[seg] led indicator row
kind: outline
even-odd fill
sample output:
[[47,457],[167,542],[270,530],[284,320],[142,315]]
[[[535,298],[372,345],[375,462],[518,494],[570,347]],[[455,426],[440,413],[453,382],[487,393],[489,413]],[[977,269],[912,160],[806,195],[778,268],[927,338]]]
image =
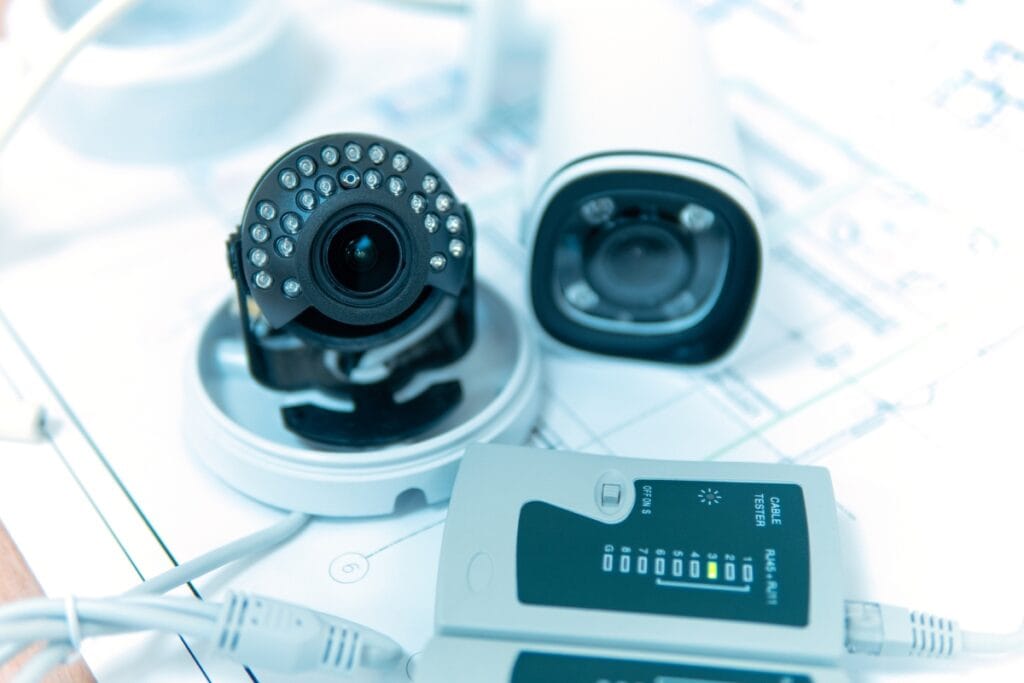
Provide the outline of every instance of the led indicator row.
[[750,558],[744,558],[742,565],[732,561],[721,563],[716,559],[702,559],[695,557],[687,560],[681,557],[668,558],[663,556],[657,556],[652,559],[645,555],[634,556],[626,553],[617,556],[613,553],[607,552],[602,555],[602,570],[607,573],[647,575],[652,573],[657,577],[669,576],[676,578],[703,579],[713,581],[723,578],[725,582],[734,582],[740,579],[744,583],[752,583],[754,579],[754,567]]
[[[357,188],[364,184],[370,190],[385,188],[388,193],[395,197],[402,197],[408,189],[406,182],[401,176],[393,175],[386,179],[378,170],[371,168],[360,174],[356,168],[347,167],[338,171],[336,182],[332,176],[324,175],[317,177],[313,185],[314,189],[301,189],[295,195],[296,206],[307,212],[316,208],[320,201],[334,195],[339,189],[348,190]],[[429,208],[429,199],[421,192],[415,192],[410,195],[410,208],[417,214],[421,214]],[[276,217],[278,209],[270,200],[263,200],[257,206],[257,213],[263,220],[270,221]],[[279,175],[279,184],[292,191],[298,187],[298,178],[294,171],[285,168]],[[434,205],[439,212],[445,213],[453,208],[454,198],[450,195],[441,191],[434,199]],[[424,187],[436,188],[438,182],[431,176],[426,176],[423,182]]]
[[[281,285],[282,294],[288,298],[296,298],[301,294],[302,290],[301,285],[296,278],[289,277],[284,280]],[[253,284],[260,289],[266,290],[271,288],[274,283],[274,279],[272,275],[266,271],[261,270],[253,275]]]
[[[293,190],[298,187],[300,180],[298,174],[307,177],[315,175],[319,167],[315,159],[310,155],[306,154],[299,157],[296,161],[296,170],[290,169],[282,170],[279,174],[278,179],[282,187],[287,190]],[[334,145],[327,145],[321,148],[319,155],[321,162],[328,167],[337,166],[343,156],[349,163],[358,163],[363,157],[363,149],[358,143],[350,142],[344,145],[342,153]],[[367,150],[367,156],[372,163],[379,166],[384,163],[388,155],[386,150],[382,145],[374,143]],[[396,172],[403,173],[409,169],[411,161],[408,155],[402,152],[396,152],[391,158],[391,166]],[[426,190],[426,179],[423,186]]]
[[[340,170],[337,175],[338,183],[344,189],[354,189],[364,184],[372,191],[383,187],[396,198],[402,196],[407,190],[406,180],[399,176],[389,176],[386,181],[380,171],[372,168],[365,171],[361,176],[355,168],[347,167]],[[299,207],[307,211],[314,210],[319,200],[317,194],[326,199],[336,192],[337,186],[331,176],[324,175],[317,178],[314,184],[317,193],[307,189],[299,191],[295,198]],[[279,173],[278,181],[285,190],[296,190],[300,183],[299,175],[293,169],[284,169]],[[418,215],[429,209],[429,199],[418,191],[410,195],[410,208]],[[454,199],[449,193],[441,192],[434,200],[435,209],[442,213],[450,211],[454,205]],[[427,173],[420,184],[424,194],[431,195],[438,191],[440,183],[436,176]],[[257,211],[264,220],[273,220],[277,210],[272,202],[264,201],[258,205]],[[298,159],[299,173],[311,176],[316,172],[315,162],[309,156]],[[407,169],[407,162],[399,165]],[[396,155],[395,159],[406,157]]]
[[[250,226],[249,231],[250,236],[253,241],[258,244],[262,244],[268,241],[271,236],[271,231],[267,225],[260,223],[255,223]],[[294,214],[286,214],[282,219],[282,227],[284,231],[290,235],[296,235],[301,228],[301,224],[298,219]],[[276,244],[290,244],[292,240],[285,238],[279,238]],[[288,245],[283,248],[288,250]]]

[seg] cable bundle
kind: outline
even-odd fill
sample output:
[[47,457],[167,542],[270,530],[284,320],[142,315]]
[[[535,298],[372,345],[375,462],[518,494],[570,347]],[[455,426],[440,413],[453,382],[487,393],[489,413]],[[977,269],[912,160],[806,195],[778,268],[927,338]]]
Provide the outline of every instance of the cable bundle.
[[0,606],[0,666],[37,641],[48,645],[24,666],[14,683],[36,683],[53,668],[77,656],[82,639],[151,630],[167,632],[209,644],[213,650],[242,665],[289,673],[315,671],[346,674],[368,669],[387,670],[399,665],[404,650],[388,637],[344,619],[266,597],[230,591],[223,603],[209,603],[190,598],[166,596],[161,594],[238,559],[268,550],[296,534],[309,521],[309,515],[293,513],[277,524],[215,550],[157,576],[120,596],[100,599],[68,598],[63,600],[40,598]]

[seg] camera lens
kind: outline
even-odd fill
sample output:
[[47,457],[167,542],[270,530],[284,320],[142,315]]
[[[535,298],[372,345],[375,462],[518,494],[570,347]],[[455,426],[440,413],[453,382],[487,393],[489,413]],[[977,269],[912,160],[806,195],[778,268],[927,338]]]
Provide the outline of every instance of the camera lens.
[[377,217],[365,215],[355,217],[341,224],[327,240],[324,255],[326,269],[339,286],[353,294],[367,295],[380,291],[394,281],[402,266],[402,250],[393,230]]
[[688,284],[692,271],[692,255],[680,236],[660,226],[642,223],[634,223],[604,232],[591,240],[597,243],[591,254],[585,259],[587,280],[600,297],[620,306],[630,307],[659,305],[679,294]]
[[708,187],[665,174],[620,171],[583,176],[563,186],[547,203],[547,208],[537,223],[531,266],[531,299],[540,322],[551,335],[574,346],[621,355],[678,362],[702,362],[720,353],[730,344],[744,324],[752,302],[759,269],[759,248],[748,215],[725,195],[711,193]]

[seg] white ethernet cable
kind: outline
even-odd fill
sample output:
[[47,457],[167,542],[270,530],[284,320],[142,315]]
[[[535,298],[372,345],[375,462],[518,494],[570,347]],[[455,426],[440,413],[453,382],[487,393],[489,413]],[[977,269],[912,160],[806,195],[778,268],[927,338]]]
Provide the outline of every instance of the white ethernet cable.
[[215,651],[243,665],[288,673],[315,671],[343,674],[369,669],[387,670],[398,665],[404,650],[390,638],[355,623],[300,606],[250,594],[230,592],[221,604],[158,595],[236,560],[268,550],[298,533],[311,518],[304,513],[293,513],[272,526],[214,550],[159,575],[119,596],[102,599],[32,599],[0,607],[0,666],[36,641],[51,643],[27,662],[15,679],[15,683],[34,683],[78,652],[79,639],[145,630],[159,630],[201,640],[211,645]]
[[[218,605],[197,602],[189,598],[143,596],[96,600],[76,600],[73,618],[83,638],[146,630],[166,631],[206,642],[216,652],[244,665],[286,673],[317,671],[339,674],[347,674],[367,669],[382,670],[393,668],[401,659],[403,650],[388,637],[349,621],[296,605],[245,593],[229,592],[225,601]],[[37,641],[69,637],[68,613],[62,600],[35,599],[0,607],[0,640],[23,648]],[[29,663],[16,680],[35,680],[66,659],[65,648],[50,647]]]
[[[115,22],[126,12],[138,4],[141,0],[100,0],[68,30],[62,34],[54,49],[44,57],[44,61],[30,72],[9,97],[5,96],[6,103],[0,109],[0,152],[2,150],[40,97],[74,57],[100,33]],[[406,9],[458,14],[466,12],[470,4],[461,0],[374,0]]]
[[1024,625],[1013,634],[991,634],[963,631],[956,621],[942,618],[926,613],[890,605],[857,601],[846,601],[846,648],[850,653],[885,656],[917,656],[929,658],[951,658],[961,654],[978,655],[1024,653]]
[[40,96],[61,72],[71,59],[97,35],[113,23],[128,10],[137,4],[140,0],[101,0],[61,36],[58,47],[47,56],[45,62],[32,70],[19,92],[15,93],[5,111],[0,112],[0,151],[4,147],[17,128]]
[[[445,531],[438,574],[437,637],[454,636],[491,642],[511,640],[629,650],[700,655],[742,655],[742,659],[782,661],[836,661],[845,636],[845,649],[854,654],[948,658],[958,655],[1012,654],[1024,650],[1024,629],[1005,636],[964,631],[953,621],[878,603],[837,600],[841,582],[834,498],[827,470],[803,466],[629,459],[488,444],[471,447],[462,462]],[[401,647],[383,635],[335,617],[261,597],[231,592],[220,606],[156,595],[243,556],[264,552],[299,532],[311,516],[294,512],[270,528],[219,548],[154,578],[120,596],[104,600],[34,600],[0,608],[0,664],[37,639],[54,643],[30,660],[15,681],[33,683],[78,649],[80,638],[150,629],[163,630],[206,641],[217,651],[240,663],[285,672],[395,670],[404,656]],[[702,551],[701,538],[733,538],[733,560],[706,553],[704,574],[699,559],[690,561],[689,580],[746,582],[747,589],[728,595],[718,590],[705,597],[705,606],[717,601],[728,624],[745,633],[729,628],[708,629],[709,615],[688,615],[689,600],[676,598],[676,627],[665,630],[663,613],[645,621],[644,591],[661,591],[658,583],[621,582],[616,578],[641,562],[632,563],[635,532],[630,522],[641,518],[652,544],[672,547],[682,514],[700,522],[689,526],[692,552]],[[751,586],[755,580],[754,556],[770,559],[773,580],[790,602],[771,604]],[[442,662],[440,678],[426,676],[424,683],[493,680],[472,667],[460,670],[477,678],[452,677],[453,665]],[[792,613],[770,612],[775,621],[737,624],[738,618],[800,601]],[[600,564],[580,548],[590,543],[589,529],[598,529],[607,545]],[[493,571],[489,557],[516,558],[516,571]],[[562,599],[580,584],[599,588],[577,594],[569,605]],[[497,662],[493,648],[473,665]],[[777,561],[792,555],[809,558],[809,564]],[[803,621],[804,628],[797,636],[791,627]],[[749,534],[753,506],[755,535]],[[559,508],[576,512],[551,516]],[[739,569],[734,559],[749,557]]]

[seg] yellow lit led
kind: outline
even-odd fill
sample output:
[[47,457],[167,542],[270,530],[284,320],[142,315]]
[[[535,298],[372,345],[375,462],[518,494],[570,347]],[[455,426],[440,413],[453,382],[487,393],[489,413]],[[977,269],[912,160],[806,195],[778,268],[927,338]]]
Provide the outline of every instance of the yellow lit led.
[[706,574],[708,579],[712,580],[716,580],[718,577],[718,565],[717,561],[707,561],[707,567]]

